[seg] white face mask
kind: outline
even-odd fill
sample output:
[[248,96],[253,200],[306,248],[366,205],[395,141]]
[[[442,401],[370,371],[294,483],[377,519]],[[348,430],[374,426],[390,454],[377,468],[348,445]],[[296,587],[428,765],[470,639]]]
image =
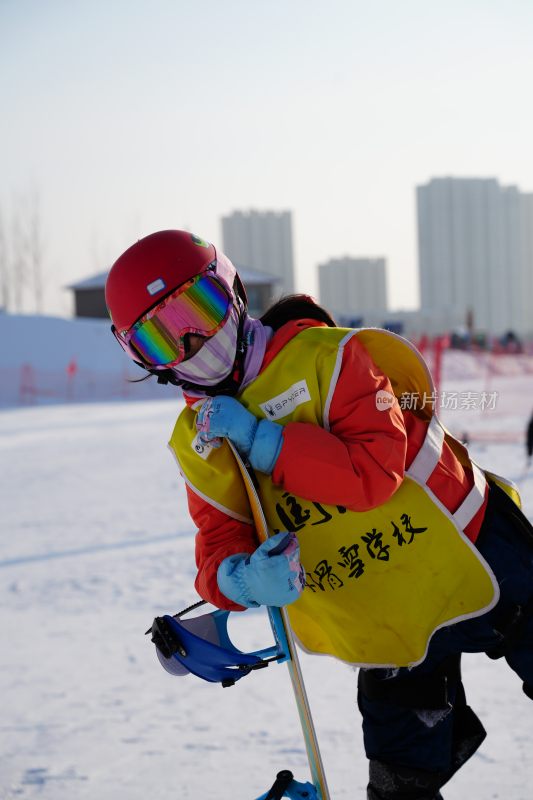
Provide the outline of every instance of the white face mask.
[[216,385],[226,378],[232,370],[236,356],[239,321],[239,312],[234,306],[228,319],[220,331],[205,341],[196,354],[173,369],[178,378],[185,381],[207,387]]

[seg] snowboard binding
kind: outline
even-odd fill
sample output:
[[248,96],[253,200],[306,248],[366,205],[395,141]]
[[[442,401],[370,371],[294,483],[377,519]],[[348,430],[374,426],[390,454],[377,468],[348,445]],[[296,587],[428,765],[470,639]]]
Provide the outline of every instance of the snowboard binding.
[[165,670],[174,675],[185,675],[189,673],[209,682],[218,682],[224,687],[232,686],[239,680],[253,671],[267,667],[273,660],[280,663],[288,659],[279,640],[271,647],[249,653],[244,653],[234,646],[229,637],[227,625],[230,612],[218,609],[212,612],[187,619],[182,619],[187,613],[205,604],[204,600],[172,616],[168,615],[156,617],[146,635],[151,634],[151,640],[155,645],[158,659]]

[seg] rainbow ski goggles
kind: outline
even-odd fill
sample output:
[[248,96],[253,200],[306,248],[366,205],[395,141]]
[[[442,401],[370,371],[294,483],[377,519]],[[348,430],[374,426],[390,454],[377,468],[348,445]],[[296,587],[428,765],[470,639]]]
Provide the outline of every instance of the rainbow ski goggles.
[[219,331],[229,317],[232,305],[231,293],[224,284],[212,271],[207,271],[189,280],[151,309],[128,330],[119,332],[113,327],[113,333],[123,348],[133,360],[137,360],[150,367],[164,366],[168,367],[178,365],[186,356],[184,337],[191,333],[206,337],[212,336]]

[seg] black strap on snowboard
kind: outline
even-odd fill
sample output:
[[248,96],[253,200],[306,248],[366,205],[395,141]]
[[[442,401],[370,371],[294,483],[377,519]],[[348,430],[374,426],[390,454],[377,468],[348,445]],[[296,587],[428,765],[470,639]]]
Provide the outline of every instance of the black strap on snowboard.
[[266,796],[264,800],[282,800],[287,789],[294,778],[293,773],[289,770],[282,770],[277,775],[276,780]]

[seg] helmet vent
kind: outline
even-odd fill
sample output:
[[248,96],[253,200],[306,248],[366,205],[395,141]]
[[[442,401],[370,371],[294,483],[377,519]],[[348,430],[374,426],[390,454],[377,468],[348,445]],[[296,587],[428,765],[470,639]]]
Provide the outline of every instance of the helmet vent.
[[166,288],[166,285],[162,278],[159,278],[149,284],[145,287],[150,295],[153,296],[162,291]]

